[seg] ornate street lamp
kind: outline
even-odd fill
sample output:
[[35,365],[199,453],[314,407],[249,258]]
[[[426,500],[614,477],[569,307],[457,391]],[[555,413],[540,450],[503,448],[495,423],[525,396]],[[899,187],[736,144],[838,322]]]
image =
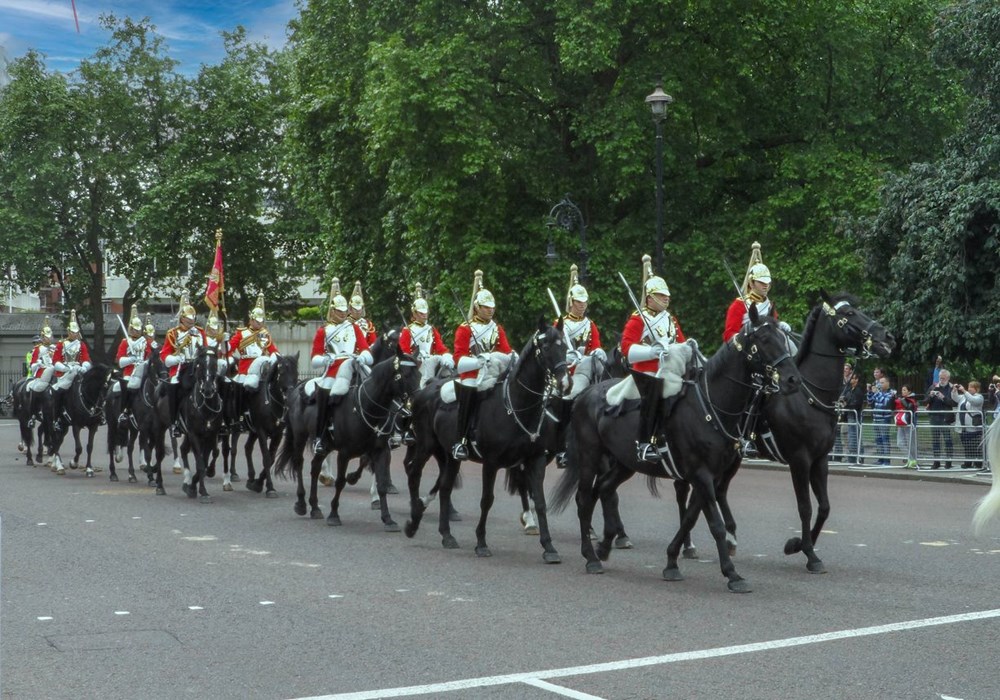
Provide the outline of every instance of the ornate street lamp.
[[656,130],[656,271],[657,275],[663,275],[663,249],[664,245],[663,222],[663,131],[662,124],[666,116],[668,106],[673,102],[673,98],[662,90],[662,78],[658,82],[653,92],[645,98],[645,102],[650,106]]
[[587,278],[587,261],[589,256],[586,247],[586,225],[581,211],[576,204],[572,202],[568,194],[551,209],[546,224],[550,230],[549,240],[545,259],[550,264],[555,263],[558,258],[551,232],[556,225],[569,233],[576,229],[578,234],[580,247],[578,252],[579,264],[579,277],[581,284],[586,284]]

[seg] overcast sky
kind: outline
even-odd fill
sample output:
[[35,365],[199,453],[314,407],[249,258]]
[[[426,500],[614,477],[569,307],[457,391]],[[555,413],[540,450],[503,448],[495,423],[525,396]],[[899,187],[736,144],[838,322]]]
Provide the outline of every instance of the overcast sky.
[[71,0],[0,0],[0,47],[8,60],[13,60],[33,48],[45,54],[47,67],[67,73],[77,68],[81,59],[91,56],[96,48],[106,43],[110,35],[99,25],[98,18],[103,14],[140,19],[148,16],[165,40],[168,54],[179,62],[178,71],[193,76],[202,63],[215,64],[223,57],[223,45],[219,32],[243,24],[251,38],[275,48],[285,45],[287,22],[297,15],[296,0],[74,0],[80,28],[77,34]]

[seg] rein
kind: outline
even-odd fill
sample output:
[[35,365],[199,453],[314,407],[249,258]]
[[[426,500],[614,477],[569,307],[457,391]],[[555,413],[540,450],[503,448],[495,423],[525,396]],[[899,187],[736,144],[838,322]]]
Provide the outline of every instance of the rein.
[[[374,371],[362,381],[357,390],[358,400],[356,409],[364,424],[379,437],[387,435],[391,432],[395,413],[407,410],[408,396],[404,395],[403,400],[394,397],[389,406],[381,404],[373,398],[370,392],[365,388],[367,383],[374,377]],[[416,362],[411,360],[401,360],[397,358],[393,362],[394,375],[393,381],[398,382],[402,378],[399,371],[401,367],[417,367]],[[374,405],[378,412],[370,411],[366,412],[362,398]],[[379,425],[383,414],[385,417],[384,421]],[[369,420],[369,414],[373,416],[373,420]]]
[[[80,380],[76,385],[76,393],[79,404],[91,419],[96,418],[101,412],[103,408],[103,401],[102,392],[99,391],[93,406],[88,406],[83,395],[83,380],[82,376]],[[106,394],[106,389],[104,393]]]
[[[546,414],[544,410],[539,411],[537,424],[533,432],[518,416],[518,411],[523,412],[533,411],[540,406],[544,406],[558,387],[554,371],[543,364],[541,358],[541,349],[538,344],[538,333],[533,338],[534,353],[530,354],[543,371],[543,388],[540,392],[524,384],[520,379],[521,359],[519,357],[516,365],[504,380],[502,393],[504,410],[514,419],[517,426],[522,430],[532,443],[536,442],[540,435]],[[534,396],[540,397],[538,401],[526,407],[515,408],[511,395],[510,378],[515,375],[518,386]],[[558,363],[554,369],[558,369]]]

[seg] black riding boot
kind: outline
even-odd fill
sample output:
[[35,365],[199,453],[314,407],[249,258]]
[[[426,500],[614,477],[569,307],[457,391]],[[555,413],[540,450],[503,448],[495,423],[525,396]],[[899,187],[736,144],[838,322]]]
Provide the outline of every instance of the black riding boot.
[[180,384],[170,383],[167,387],[169,414],[171,428],[171,435],[176,438],[182,437],[183,433],[179,424],[179,416]]
[[458,440],[452,448],[452,457],[457,460],[467,460],[469,456],[469,444],[471,440],[470,430],[477,401],[478,387],[456,383],[455,387],[458,400],[457,432]]
[[315,437],[313,445],[314,454],[318,456],[324,456],[327,452],[323,438],[329,427],[327,424],[328,408],[330,400],[330,390],[317,386],[316,389],[316,405],[317,411],[315,429]]
[[560,401],[556,439],[557,453],[555,457],[557,468],[562,469],[567,466],[567,451],[566,438],[573,407],[575,401],[564,399]]
[[657,445],[661,419],[665,402],[662,398],[662,379],[633,372],[641,398],[639,418],[639,433],[637,443],[637,460],[649,463],[659,463],[661,458],[659,449]]
[[119,428],[125,428],[128,422],[130,415],[130,395],[127,386],[128,382],[127,378],[123,377],[118,380],[120,403],[120,411],[118,419]]
[[63,395],[64,391],[53,387],[52,398],[52,408],[53,426],[56,431],[61,431],[66,423],[63,413]]

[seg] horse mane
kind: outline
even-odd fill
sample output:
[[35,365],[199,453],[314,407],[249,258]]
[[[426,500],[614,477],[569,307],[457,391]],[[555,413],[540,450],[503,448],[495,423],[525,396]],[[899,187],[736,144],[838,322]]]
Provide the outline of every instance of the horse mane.
[[89,370],[81,375],[81,389],[92,389],[96,385],[103,384],[107,379],[110,371],[110,367],[106,365],[98,363],[99,364],[93,364]]

